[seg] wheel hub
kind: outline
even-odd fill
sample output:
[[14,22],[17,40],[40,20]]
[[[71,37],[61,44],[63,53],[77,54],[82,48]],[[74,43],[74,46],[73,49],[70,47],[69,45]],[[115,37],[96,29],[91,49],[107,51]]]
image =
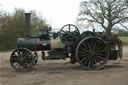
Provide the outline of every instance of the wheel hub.
[[21,58],[20,57],[19,62],[23,62],[24,60],[25,59]]
[[96,52],[94,50],[90,50],[89,53],[90,56],[95,56]]

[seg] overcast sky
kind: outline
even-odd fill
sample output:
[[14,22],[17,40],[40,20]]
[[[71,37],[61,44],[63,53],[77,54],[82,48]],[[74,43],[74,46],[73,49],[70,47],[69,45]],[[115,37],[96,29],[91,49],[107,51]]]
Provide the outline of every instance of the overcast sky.
[[30,8],[31,10],[35,10],[40,13],[41,13],[43,17],[45,17],[48,21],[48,23],[52,25],[53,28],[59,28],[66,24],[70,24],[68,23],[74,24],[77,16],[79,12],[79,4],[81,0],[0,0],[1,8],[6,11],[9,12],[13,12],[15,8],[22,8],[26,10],[26,12],[29,12]]

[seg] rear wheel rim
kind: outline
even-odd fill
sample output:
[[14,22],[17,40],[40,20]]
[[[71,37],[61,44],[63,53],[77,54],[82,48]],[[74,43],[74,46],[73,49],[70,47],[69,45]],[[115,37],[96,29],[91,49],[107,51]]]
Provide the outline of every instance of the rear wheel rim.
[[78,46],[77,44],[76,53],[76,58],[78,62],[79,62],[83,69],[92,70],[97,70],[102,69],[108,60],[110,58],[108,57],[109,53],[108,46],[106,45],[104,41],[98,38],[91,37],[89,38],[85,38],[79,42]]

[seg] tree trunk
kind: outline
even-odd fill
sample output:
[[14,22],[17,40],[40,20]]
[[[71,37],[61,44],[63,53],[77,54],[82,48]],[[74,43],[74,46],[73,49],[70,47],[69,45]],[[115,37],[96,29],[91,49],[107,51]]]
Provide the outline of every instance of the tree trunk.
[[107,27],[106,31],[110,36],[112,28],[112,26],[113,26],[110,22]]

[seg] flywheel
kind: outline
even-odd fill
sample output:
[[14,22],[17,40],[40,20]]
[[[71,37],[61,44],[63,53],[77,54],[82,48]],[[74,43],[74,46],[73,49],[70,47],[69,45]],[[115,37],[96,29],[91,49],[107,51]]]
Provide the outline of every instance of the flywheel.
[[74,25],[70,24],[65,24],[67,25],[64,25],[61,29],[59,33],[59,38],[60,36],[61,41],[65,42],[69,41],[67,42],[73,42],[78,40],[78,36],[80,35],[79,29]]

